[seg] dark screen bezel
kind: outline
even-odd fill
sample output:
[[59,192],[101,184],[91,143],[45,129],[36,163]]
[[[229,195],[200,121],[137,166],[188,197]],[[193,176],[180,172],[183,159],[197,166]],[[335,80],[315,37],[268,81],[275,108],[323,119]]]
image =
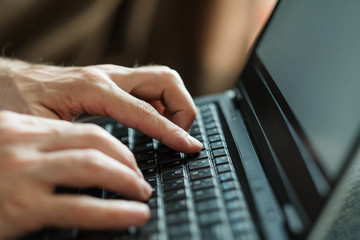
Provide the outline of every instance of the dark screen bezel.
[[[289,181],[302,205],[302,209],[305,209],[307,215],[311,221],[315,221],[325,202],[327,197],[319,192],[301,154],[297,149],[306,147],[303,150],[307,151],[318,168],[324,179],[324,173],[319,164],[318,158],[291,110],[274,81],[256,54],[256,49],[270,23],[272,18],[282,1],[278,1],[272,15],[255,43],[250,56],[237,84],[237,88],[248,97],[247,101],[255,110],[254,114],[257,116],[269,142],[286,174]],[[294,128],[297,139],[301,139],[301,146],[294,141],[294,131],[289,130]],[[275,131],[271,129],[275,120],[279,128]],[[289,156],[291,157],[292,165],[297,167],[291,167],[288,163]],[[328,183],[333,186],[336,183],[327,179]],[[271,119],[271,123],[269,125],[269,119]]]

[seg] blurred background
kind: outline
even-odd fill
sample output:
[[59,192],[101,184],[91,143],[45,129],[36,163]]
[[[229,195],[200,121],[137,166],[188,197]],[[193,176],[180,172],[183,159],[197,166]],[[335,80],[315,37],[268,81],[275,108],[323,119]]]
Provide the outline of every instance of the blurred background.
[[130,67],[154,64],[159,65],[166,65],[178,71],[182,77],[188,89],[193,96],[219,92],[232,87],[237,75],[241,70],[254,40],[273,9],[276,0],[196,0],[190,1],[168,0],[59,0],[0,0],[0,45],[2,52],[2,56],[15,58],[33,62],[54,64],[68,66],[74,65],[78,66],[111,63]]

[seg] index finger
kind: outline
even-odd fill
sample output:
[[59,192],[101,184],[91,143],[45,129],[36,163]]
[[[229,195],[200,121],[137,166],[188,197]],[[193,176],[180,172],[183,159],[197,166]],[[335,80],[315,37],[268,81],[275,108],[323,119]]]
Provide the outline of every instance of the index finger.
[[194,153],[200,151],[203,145],[196,139],[189,135],[189,133],[168,119],[158,113],[158,111],[149,104],[126,93],[121,97],[113,100],[114,106],[109,105],[109,109],[117,109],[122,111],[110,112],[108,113],[119,121],[128,126],[139,130],[152,137],[162,142],[171,148],[186,153]]
[[[131,79],[131,85],[126,91],[139,98],[147,101],[156,100],[161,100],[161,101],[165,108],[164,116],[177,125],[188,131],[196,117],[197,110],[191,96],[187,90],[181,78],[177,72],[167,67],[161,66],[153,66],[149,67],[142,67],[137,69],[127,76]],[[112,75],[111,76],[117,84],[121,86],[125,84],[119,84],[116,76]]]
[[95,91],[87,91],[92,95],[88,98],[84,99],[83,104],[84,107],[87,112],[94,115],[106,115],[110,116],[116,120],[129,127],[137,129],[143,132],[149,136],[162,142],[175,150],[187,153],[194,153],[200,151],[203,145],[197,140],[189,135],[185,130],[158,113],[156,109],[146,102],[139,99],[122,90],[115,85],[114,87],[105,87],[99,88]]

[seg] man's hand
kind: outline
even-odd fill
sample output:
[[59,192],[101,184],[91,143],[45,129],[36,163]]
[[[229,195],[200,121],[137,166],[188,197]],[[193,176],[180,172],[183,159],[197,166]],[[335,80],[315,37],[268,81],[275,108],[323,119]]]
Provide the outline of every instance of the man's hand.
[[165,67],[155,66],[136,68],[127,68],[114,65],[100,65],[84,67],[60,67],[29,64],[24,62],[4,59],[0,58],[0,109],[13,111],[45,117],[72,121],[74,117],[83,112],[95,115],[107,115],[129,127],[137,129],[158,140],[176,150],[188,153],[193,153],[201,150],[201,144],[187,133],[196,116],[196,108],[180,77],[175,71]]
[[63,121],[41,118],[4,111],[0,111],[0,238],[11,238],[26,232],[46,226],[53,226],[64,227],[75,226],[85,228],[121,228],[143,224],[149,217],[149,208],[144,204],[139,202],[120,200],[103,200],[88,196],[53,194],[56,185],[75,187],[99,187],[118,192],[131,199],[144,201],[149,198],[152,189],[143,178],[134,158],[129,149],[101,128],[90,124],[75,124]]

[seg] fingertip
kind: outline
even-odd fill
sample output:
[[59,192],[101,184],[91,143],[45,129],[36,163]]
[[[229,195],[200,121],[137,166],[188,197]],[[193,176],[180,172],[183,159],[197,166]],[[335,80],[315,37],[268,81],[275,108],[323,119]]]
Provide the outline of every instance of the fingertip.
[[173,137],[169,140],[164,138],[162,142],[169,147],[177,151],[179,151],[185,153],[196,153],[200,151],[203,147],[202,143],[193,137],[187,132],[180,128],[176,128],[176,129],[175,133],[171,135]]
[[149,206],[143,203],[138,202],[134,202],[134,204],[137,206],[134,206],[134,217],[136,220],[135,226],[140,226],[147,222],[149,220],[151,213],[150,215],[150,211]]
[[192,151],[188,153],[193,153],[198,152],[203,148],[203,144],[199,141],[190,135],[188,133],[186,137],[188,142],[190,146],[190,150],[188,151]]
[[136,168],[136,172],[141,179],[144,179],[144,176],[141,170],[137,167]]
[[142,194],[143,200],[148,200],[152,194],[152,188],[149,183],[148,183],[143,179],[141,179],[142,189]]

